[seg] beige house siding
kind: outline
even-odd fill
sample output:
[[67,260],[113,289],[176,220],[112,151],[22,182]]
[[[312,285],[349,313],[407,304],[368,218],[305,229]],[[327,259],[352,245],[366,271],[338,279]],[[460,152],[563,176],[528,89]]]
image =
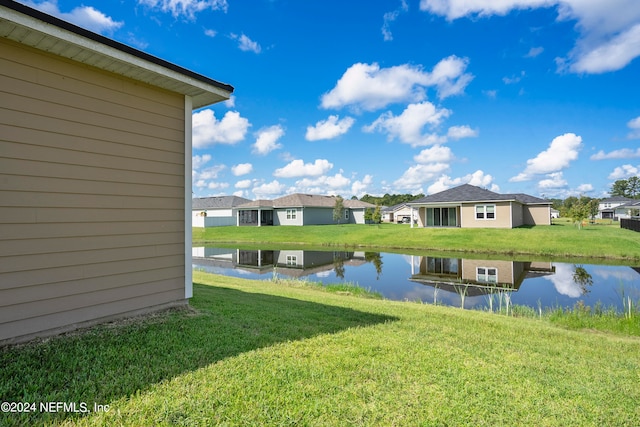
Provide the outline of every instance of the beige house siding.
[[[485,202],[481,203],[464,203],[460,209],[461,221],[461,227],[466,228],[511,228],[512,221],[510,205],[510,202]],[[495,219],[489,219],[477,220],[476,218],[475,209],[476,205],[496,205],[496,210]]]
[[0,38],[0,341],[148,308],[183,302],[185,297],[185,117],[185,97],[58,57]]
[[462,280],[475,281],[478,279],[477,274],[477,268],[491,268],[496,269],[497,275],[497,284],[514,284],[515,279],[521,272],[514,271],[514,261],[487,260],[463,259],[462,262]]
[[524,207],[523,211],[524,215],[524,219],[523,224],[528,225],[551,225],[551,215],[550,206],[546,205],[542,206],[529,205]]

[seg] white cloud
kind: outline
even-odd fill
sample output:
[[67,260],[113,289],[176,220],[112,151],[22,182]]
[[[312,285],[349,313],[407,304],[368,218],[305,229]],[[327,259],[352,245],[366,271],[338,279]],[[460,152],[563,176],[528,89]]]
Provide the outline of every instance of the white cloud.
[[154,9],[158,9],[165,13],[170,12],[174,17],[183,16],[190,19],[194,19],[196,13],[201,12],[208,9],[213,10],[221,10],[226,12],[228,8],[227,0],[138,0],[138,3]]
[[236,176],[240,176],[248,174],[252,172],[253,170],[253,165],[250,163],[243,163],[241,164],[235,165],[231,167],[232,173]]
[[225,189],[229,187],[229,185],[228,183],[216,182],[210,182],[207,186],[208,189],[213,190],[221,190]]
[[253,153],[261,155],[265,155],[271,152],[282,147],[282,145],[277,142],[285,133],[284,128],[280,125],[274,125],[263,129],[262,129],[256,133],[257,140],[253,145]]
[[33,1],[22,2],[29,6],[79,26],[98,33],[105,34],[109,34],[123,26],[124,22],[115,20],[96,9],[90,6],[79,6],[71,10],[71,12],[61,12],[58,6],[57,0],[51,0],[37,3]]
[[239,113],[235,111],[226,112],[221,121],[216,119],[214,111],[210,109],[205,109],[192,115],[192,122],[193,148],[203,148],[210,145],[218,143],[225,144],[234,144],[244,139],[247,131],[250,125],[248,119],[241,117]]
[[216,36],[218,32],[212,29],[205,29],[204,32],[205,35],[212,38]]
[[594,190],[594,188],[592,184],[582,184],[578,186],[577,189],[580,193],[586,193],[590,192]]
[[515,182],[524,181],[532,179],[534,175],[550,174],[561,170],[569,166],[570,162],[577,159],[579,150],[582,148],[582,138],[572,133],[568,133],[554,138],[550,144],[548,149],[538,154],[535,158],[527,160],[527,166],[523,172],[509,180]]
[[459,185],[468,184],[485,188],[488,188],[492,191],[499,191],[499,187],[493,183],[493,176],[486,174],[481,170],[478,170],[473,173],[457,178],[452,178],[446,175],[441,176],[431,185],[427,189],[427,194],[433,194]]
[[408,5],[406,0],[401,0],[401,4],[399,8],[391,12],[384,13],[383,20],[382,33],[385,41],[389,41],[393,40],[393,36],[390,29],[390,24],[396,20],[400,14],[400,13],[408,11]]
[[338,115],[330,115],[327,120],[318,121],[315,126],[308,126],[305,137],[309,141],[313,141],[327,139],[332,139],[346,133],[356,121],[351,117],[346,117],[340,120]]
[[525,56],[527,58],[534,58],[538,56],[544,52],[544,48],[542,47],[532,47],[529,51]]
[[276,180],[269,183],[264,183],[254,187],[252,191],[256,197],[256,198],[260,199],[271,198],[276,197],[282,194],[286,190],[286,185],[282,184]]
[[205,155],[198,155],[192,156],[192,169],[195,170],[199,170],[203,165],[207,163],[211,160],[212,156],[208,154],[203,154]]
[[297,159],[292,161],[282,168],[276,169],[274,173],[274,176],[282,178],[288,178],[306,176],[319,176],[324,174],[330,170],[334,165],[325,159],[316,159],[314,163],[304,163],[304,160]]
[[558,58],[559,67],[567,67],[571,72],[586,73],[599,73],[618,70],[624,67],[640,54],[640,3],[636,0],[616,0],[600,1],[578,0],[478,0],[474,1],[462,0],[420,0],[420,10],[443,16],[450,20],[466,17],[500,15],[504,16],[513,10],[518,10],[557,7],[559,21],[575,21],[577,30],[580,36],[572,51],[568,53],[567,58]]
[[568,184],[564,178],[562,172],[556,172],[547,175],[547,178],[539,181],[538,186],[541,189],[550,189],[563,188],[567,186]]
[[421,103],[408,105],[406,109],[398,116],[394,116],[390,111],[383,114],[370,125],[363,127],[364,132],[369,132],[378,131],[387,133],[388,140],[391,141],[397,138],[402,142],[410,144],[414,146],[428,145],[436,143],[441,143],[446,141],[446,137],[438,136],[434,134],[422,134],[423,128],[428,125],[432,129],[436,127],[446,118],[451,114],[450,110],[443,108],[438,108],[432,103],[426,101]]
[[431,181],[449,169],[449,165],[446,163],[431,163],[429,164],[420,164],[409,167],[400,178],[393,182],[394,187],[402,191],[408,191],[415,194],[416,193],[422,192],[422,186],[427,182]]
[[631,130],[631,131],[628,135],[629,140],[630,139],[640,139],[640,116],[634,119],[630,120],[627,124],[627,125]]
[[235,95],[231,95],[227,100],[222,103],[228,108],[233,108],[235,107],[235,103],[236,97]]
[[373,181],[373,176],[368,174],[361,180],[357,180],[352,183],[351,188],[351,193],[357,197],[361,197],[367,193],[367,189],[372,185]]
[[461,126],[453,126],[448,129],[447,136],[449,139],[456,140],[463,139],[461,138],[477,137],[479,133],[478,130],[473,129],[466,125]]
[[351,183],[351,180],[340,173],[338,173],[332,176],[320,176],[314,179],[306,178],[296,181],[295,186],[291,191],[313,194],[319,194],[330,195],[345,192]]
[[438,145],[434,145],[434,146],[423,150],[417,155],[413,158],[415,162],[420,164],[437,163],[446,163],[450,162],[456,158],[449,147]]
[[251,187],[253,181],[249,179],[245,179],[247,180],[243,180],[236,182],[236,184],[234,186],[235,188],[244,189]]
[[230,36],[233,39],[238,41],[238,45],[239,49],[243,51],[247,51],[256,53],[260,53],[262,49],[260,45],[256,42],[252,40],[244,34],[239,35],[231,33]]
[[357,110],[363,110],[372,111],[383,108],[392,103],[409,102],[419,102],[426,98],[425,87],[435,87],[441,99],[449,96],[461,94],[474,76],[465,72],[468,64],[468,59],[451,56],[440,61],[434,68],[432,72],[424,72],[421,67],[405,64],[382,69],[377,63],[369,64],[357,63],[348,68],[333,89],[323,95],[321,99],[321,107],[326,109],[350,106]]
[[622,179],[626,179],[633,176],[640,176],[640,164],[636,167],[629,164],[627,164],[619,167],[616,167],[612,173],[608,177],[608,179],[615,180]]
[[640,157],[640,148],[634,150],[632,149],[625,148],[623,149],[615,150],[611,152],[606,153],[602,150],[595,154],[590,157],[591,160],[620,159],[628,159],[636,157]]

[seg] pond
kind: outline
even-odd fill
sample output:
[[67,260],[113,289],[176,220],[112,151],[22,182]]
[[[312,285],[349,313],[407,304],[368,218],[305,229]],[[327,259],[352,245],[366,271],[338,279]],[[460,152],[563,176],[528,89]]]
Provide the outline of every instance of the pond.
[[294,249],[272,250],[238,249],[207,247],[193,247],[193,267],[213,273],[259,280],[272,280],[275,275],[282,278],[296,278],[325,284],[350,283],[378,292],[388,299],[404,301],[419,301],[475,309],[495,309],[506,300],[511,304],[528,306],[535,309],[570,308],[579,302],[592,308],[597,305],[622,311],[624,307],[623,299],[630,297],[634,305],[640,301],[640,266],[573,264],[568,262],[483,259],[476,255],[462,258],[459,254],[448,257],[432,256],[427,253],[418,255],[362,251],[325,251]]

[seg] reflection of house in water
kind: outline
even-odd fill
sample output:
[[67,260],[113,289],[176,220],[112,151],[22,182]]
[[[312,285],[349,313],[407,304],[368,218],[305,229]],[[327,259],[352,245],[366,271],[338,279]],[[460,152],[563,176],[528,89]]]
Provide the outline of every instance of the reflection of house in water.
[[275,267],[278,274],[293,277],[300,277],[335,270],[338,275],[340,270],[347,265],[357,266],[365,263],[365,252],[329,251],[283,250],[259,250],[203,247],[193,247],[193,258],[195,264],[227,268],[232,268],[259,274],[273,273]]
[[424,256],[416,257],[412,256],[410,280],[429,286],[451,292],[460,293],[463,289],[466,296],[477,296],[487,294],[499,290],[518,290],[525,278],[536,277],[555,273],[555,267],[549,262],[529,262],[494,260],[486,260],[451,258],[441,258]]

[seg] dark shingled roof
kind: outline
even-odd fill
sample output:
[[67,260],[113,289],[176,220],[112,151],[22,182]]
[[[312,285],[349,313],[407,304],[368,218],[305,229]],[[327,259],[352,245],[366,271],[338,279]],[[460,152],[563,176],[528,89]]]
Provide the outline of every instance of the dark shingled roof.
[[[241,209],[263,207],[284,208],[305,207],[320,207],[333,208],[335,205],[336,197],[332,196],[315,195],[297,193],[270,200],[262,200],[246,203],[241,206]],[[346,199],[343,202],[344,207],[352,209],[363,208],[375,208],[375,205],[363,201]]]
[[228,209],[251,201],[248,199],[236,196],[220,196],[216,197],[194,198],[192,200],[192,210],[219,209]]
[[441,192],[426,196],[408,203],[410,205],[448,203],[474,202],[517,201],[524,204],[549,204],[549,201],[522,193],[512,194],[500,194],[475,186],[469,184],[465,184]]

